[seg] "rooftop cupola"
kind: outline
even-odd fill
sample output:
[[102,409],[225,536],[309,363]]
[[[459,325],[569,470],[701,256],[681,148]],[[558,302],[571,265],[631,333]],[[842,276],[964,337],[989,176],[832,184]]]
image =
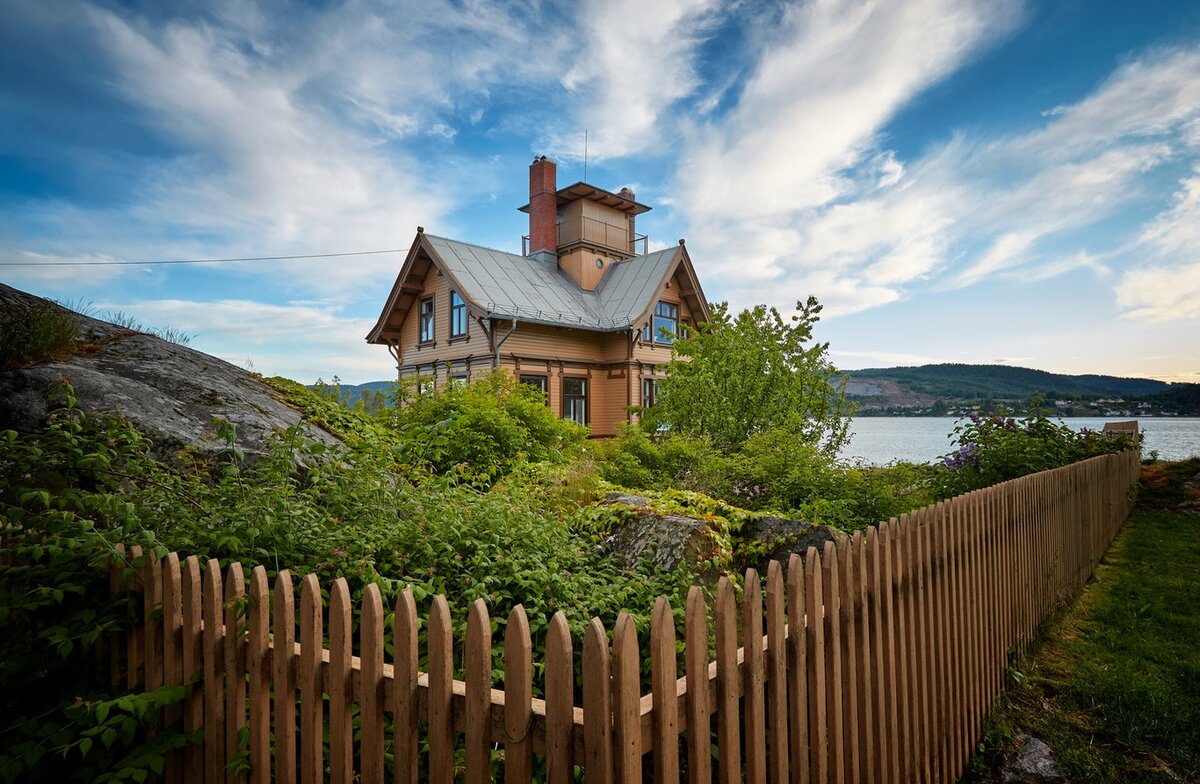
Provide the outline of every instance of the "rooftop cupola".
[[582,182],[556,190],[556,166],[545,156],[536,157],[530,167],[530,202],[518,209],[530,215],[530,231],[522,253],[534,258],[553,259],[583,290],[595,290],[612,263],[647,253],[646,237],[636,233],[636,215],[649,211],[650,207],[637,202],[632,191],[626,187],[616,193]]

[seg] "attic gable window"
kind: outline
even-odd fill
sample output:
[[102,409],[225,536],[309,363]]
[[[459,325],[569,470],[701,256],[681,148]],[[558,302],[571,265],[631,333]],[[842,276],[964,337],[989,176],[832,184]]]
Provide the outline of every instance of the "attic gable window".
[[[643,328],[643,342],[647,343],[651,342],[668,345],[673,343],[678,334],[679,316],[679,305],[661,300],[657,304],[650,324]],[[668,334],[664,335],[662,331],[664,328]]]
[[430,297],[420,301],[419,308],[419,341],[422,343],[432,343],[435,339],[434,298]]
[[466,337],[468,329],[468,317],[466,304],[462,297],[455,291],[450,291],[450,338],[457,338]]

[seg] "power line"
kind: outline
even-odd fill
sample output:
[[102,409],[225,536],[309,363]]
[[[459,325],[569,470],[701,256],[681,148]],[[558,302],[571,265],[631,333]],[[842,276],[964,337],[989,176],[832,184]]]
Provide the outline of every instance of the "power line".
[[381,250],[317,254],[228,258],[184,259],[140,261],[82,261],[0,262],[0,267],[31,266],[132,266],[217,263],[295,260],[374,255],[389,253],[407,253],[407,249],[387,249]]

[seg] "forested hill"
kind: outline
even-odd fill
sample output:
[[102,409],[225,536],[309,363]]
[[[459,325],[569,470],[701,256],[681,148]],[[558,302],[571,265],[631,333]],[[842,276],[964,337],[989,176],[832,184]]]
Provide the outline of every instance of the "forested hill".
[[950,413],[963,406],[1004,404],[1011,408],[1017,408],[1035,394],[1043,394],[1049,403],[1079,414],[1102,414],[1140,408],[1141,412],[1188,414],[1200,413],[1200,389],[1197,385],[1175,384],[1149,379],[1094,375],[1065,375],[1027,368],[999,365],[938,364],[912,367],[878,368],[849,371],[848,393],[860,402],[860,413]]

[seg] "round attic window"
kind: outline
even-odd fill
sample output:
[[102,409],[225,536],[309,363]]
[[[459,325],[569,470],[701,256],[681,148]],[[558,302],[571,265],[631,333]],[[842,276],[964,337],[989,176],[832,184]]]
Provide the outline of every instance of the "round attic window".
[[595,264],[598,269],[602,269],[604,265],[604,263],[603,259],[598,257],[599,258],[596,258]]

